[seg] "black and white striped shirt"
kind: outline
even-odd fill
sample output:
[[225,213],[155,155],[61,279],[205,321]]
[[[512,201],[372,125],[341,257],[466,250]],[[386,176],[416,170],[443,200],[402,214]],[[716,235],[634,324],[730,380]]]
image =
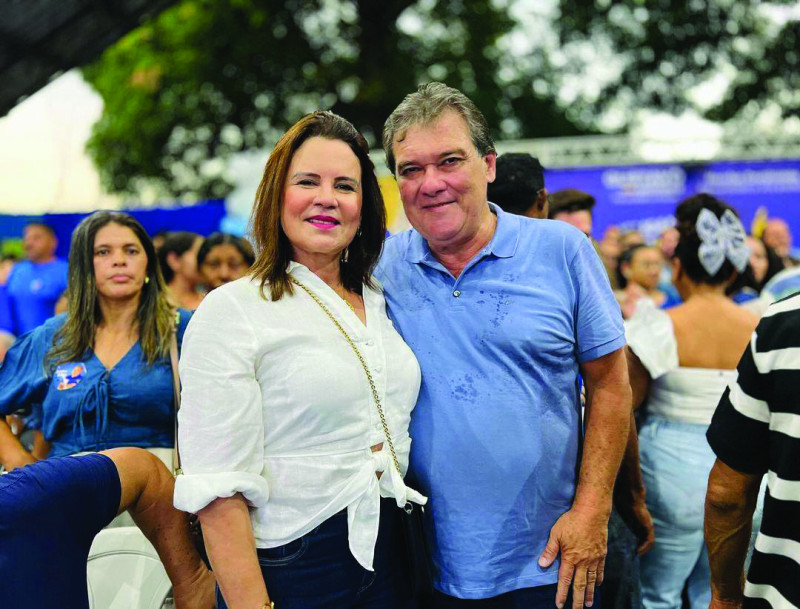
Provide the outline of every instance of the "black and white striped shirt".
[[738,381],[725,390],[707,433],[709,443],[719,459],[733,469],[748,474],[767,474],[768,489],[765,500],[763,518],[746,583],[744,608],[777,608],[800,607],[800,294],[772,304],[760,322],[738,366]]

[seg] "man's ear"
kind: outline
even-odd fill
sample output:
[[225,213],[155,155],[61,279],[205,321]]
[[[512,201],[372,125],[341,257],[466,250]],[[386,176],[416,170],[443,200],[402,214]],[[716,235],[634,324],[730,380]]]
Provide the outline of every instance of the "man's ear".
[[484,156],[484,161],[486,164],[486,169],[487,183],[495,182],[496,174],[496,164],[497,156],[496,152],[491,152]]
[[549,206],[548,193],[546,188],[542,188],[537,194],[535,205],[537,209],[541,214],[541,217],[546,218],[549,212]]

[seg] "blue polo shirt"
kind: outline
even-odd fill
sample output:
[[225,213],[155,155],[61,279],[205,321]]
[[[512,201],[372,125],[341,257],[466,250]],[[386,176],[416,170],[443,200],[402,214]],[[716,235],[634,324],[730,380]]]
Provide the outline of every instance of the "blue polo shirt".
[[422,370],[422,386],[409,431],[412,438],[410,476],[429,499],[429,532],[437,572],[437,589],[460,598],[488,598],[516,589],[556,583],[558,563],[544,570],[537,564],[556,519],[570,508],[575,493],[581,441],[581,417],[578,383],[579,365],[621,348],[625,343],[622,318],[603,267],[590,241],[582,232],[563,222],[531,219],[509,214],[490,204],[499,221],[493,238],[456,279],[435,259],[420,234],[412,229],[388,239],[376,275],[384,288],[390,317],[419,360]]
[[55,305],[67,286],[68,263],[59,259],[39,264],[28,261],[22,261],[15,264],[10,274],[6,288],[10,302],[14,326],[10,331],[17,336],[27,333],[55,315]]

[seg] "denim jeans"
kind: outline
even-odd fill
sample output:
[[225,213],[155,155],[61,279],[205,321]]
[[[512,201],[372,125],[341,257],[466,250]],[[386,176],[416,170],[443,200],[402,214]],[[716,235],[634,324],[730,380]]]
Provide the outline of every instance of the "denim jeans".
[[[399,509],[394,500],[382,499],[380,523],[373,564],[374,571],[365,570],[350,553],[348,542],[348,527],[346,510],[338,513],[304,536],[283,546],[258,550],[258,559],[270,598],[279,609],[328,609],[332,607],[339,609],[412,609],[402,536],[399,526]],[[218,587],[217,592],[217,609],[228,609]]]
[[642,470],[647,493],[646,502],[654,521],[656,541],[652,549],[641,557],[641,570],[643,603],[646,609],[680,609],[682,588],[686,585],[691,609],[707,608],[710,601],[710,572],[703,532],[704,507],[708,476],[716,458],[705,437],[707,426],[670,421],[659,417],[648,416],[639,431],[639,440]]
[[[436,591],[432,600],[431,609],[555,609],[555,599],[558,585],[553,584],[530,588],[518,589],[495,597],[484,599],[461,599],[449,596]],[[601,587],[595,589],[595,595],[592,609],[601,609],[600,594]],[[572,594],[570,589],[564,609],[572,609]]]

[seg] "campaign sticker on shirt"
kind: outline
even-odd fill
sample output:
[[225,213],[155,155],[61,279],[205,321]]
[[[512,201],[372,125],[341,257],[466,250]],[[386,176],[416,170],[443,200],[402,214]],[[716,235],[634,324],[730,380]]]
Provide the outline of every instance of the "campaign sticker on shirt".
[[85,364],[78,362],[69,362],[58,366],[55,372],[55,376],[58,382],[57,389],[60,391],[70,389],[81,383],[87,372]]

